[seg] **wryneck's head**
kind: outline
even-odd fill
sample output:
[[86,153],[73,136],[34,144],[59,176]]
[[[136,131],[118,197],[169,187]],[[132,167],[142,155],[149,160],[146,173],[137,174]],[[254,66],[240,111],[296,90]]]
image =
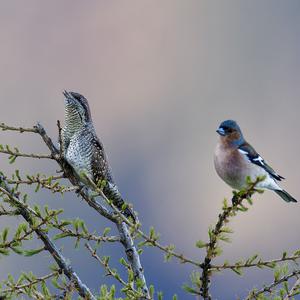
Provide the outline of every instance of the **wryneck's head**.
[[90,111],[87,99],[79,93],[71,92],[64,91],[63,93],[65,97],[65,123],[66,127],[73,131],[77,130],[88,124],[92,124],[92,120]]

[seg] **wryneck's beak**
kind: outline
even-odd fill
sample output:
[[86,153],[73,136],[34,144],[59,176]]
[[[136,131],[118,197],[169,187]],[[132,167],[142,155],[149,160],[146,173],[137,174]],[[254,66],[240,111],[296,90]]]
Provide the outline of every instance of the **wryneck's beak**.
[[70,104],[74,102],[74,99],[71,93],[65,90],[64,89],[63,94],[65,96],[64,100],[66,105],[67,104]]

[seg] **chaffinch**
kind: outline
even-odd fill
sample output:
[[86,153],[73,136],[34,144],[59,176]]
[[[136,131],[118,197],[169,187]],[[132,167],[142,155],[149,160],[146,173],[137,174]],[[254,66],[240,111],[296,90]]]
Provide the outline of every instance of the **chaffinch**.
[[220,135],[220,138],[215,151],[214,160],[215,169],[219,176],[230,186],[235,189],[240,190],[246,187],[246,177],[249,176],[253,181],[259,176],[265,176],[265,179],[257,185],[258,188],[267,189],[274,191],[284,200],[287,202],[298,202],[294,198],[279,186],[276,181],[280,181],[285,178],[274,171],[256,151],[250,144],[246,142],[240,128],[236,122],[232,120],[227,120],[222,122],[216,132]]

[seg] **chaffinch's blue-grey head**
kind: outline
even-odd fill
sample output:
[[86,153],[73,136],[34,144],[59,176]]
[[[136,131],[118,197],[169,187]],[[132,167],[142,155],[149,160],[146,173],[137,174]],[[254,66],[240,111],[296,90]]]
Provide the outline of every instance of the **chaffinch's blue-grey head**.
[[244,141],[244,138],[241,130],[239,126],[236,121],[232,120],[226,120],[221,123],[216,131],[221,137],[223,141],[237,146],[241,145]]

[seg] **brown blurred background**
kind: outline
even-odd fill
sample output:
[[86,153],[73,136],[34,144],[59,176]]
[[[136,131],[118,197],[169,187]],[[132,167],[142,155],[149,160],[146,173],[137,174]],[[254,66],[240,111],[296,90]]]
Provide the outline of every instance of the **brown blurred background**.
[[[217,176],[213,167],[212,157],[217,138],[215,130],[221,121],[231,117],[239,122],[247,139],[256,149],[287,180],[281,185],[300,201],[299,179],[300,151],[299,131],[300,85],[300,1],[283,1],[202,1],[196,0],[134,1],[61,1],[41,2],[36,0],[20,1],[12,0],[0,3],[0,121],[15,125],[30,126],[40,120],[53,138],[57,138],[56,119],[63,120],[64,112],[62,91],[66,89],[83,93],[89,100],[96,129],[104,144],[120,189],[138,211],[145,229],[152,225],[160,232],[163,243],[174,243],[178,249],[195,258],[202,257],[203,253],[194,247],[195,240],[207,238],[207,227],[215,222],[223,197],[230,197],[232,191]],[[248,213],[237,216],[231,224],[234,230],[233,243],[225,246],[221,261],[226,258],[233,260],[260,253],[266,258],[279,257],[283,250],[295,250],[299,248],[300,204],[287,204],[271,191],[255,198],[255,204]],[[167,300],[176,292],[181,300],[190,298],[181,291],[182,282],[188,282],[191,268],[174,262],[162,264],[163,256],[157,250],[149,249],[142,256],[147,280],[165,293]],[[239,295],[244,296],[254,285],[271,280],[271,273],[267,271],[248,271],[242,279],[228,272],[216,277],[212,290],[216,299],[233,299]],[[77,216],[88,219],[89,228],[101,228],[108,225],[74,196],[55,197],[43,191],[43,199],[34,194],[32,201],[56,207],[64,207],[66,217]],[[73,244],[64,245],[65,253],[69,256],[82,277],[94,290],[107,279],[85,251],[72,250]],[[45,272],[48,258],[43,253],[38,264],[35,259],[28,260],[15,256],[0,261],[1,280],[11,271],[15,276],[22,270],[32,270],[39,274]],[[38,137],[0,131],[0,143],[15,145],[28,152],[47,152]],[[9,166],[5,157],[1,154],[0,169],[9,172],[15,167],[30,173],[38,172],[53,173],[58,167],[47,161],[17,159],[16,166]],[[122,250],[104,246],[103,253],[115,255],[115,265]],[[0,226],[3,227],[20,220],[1,219]]]

